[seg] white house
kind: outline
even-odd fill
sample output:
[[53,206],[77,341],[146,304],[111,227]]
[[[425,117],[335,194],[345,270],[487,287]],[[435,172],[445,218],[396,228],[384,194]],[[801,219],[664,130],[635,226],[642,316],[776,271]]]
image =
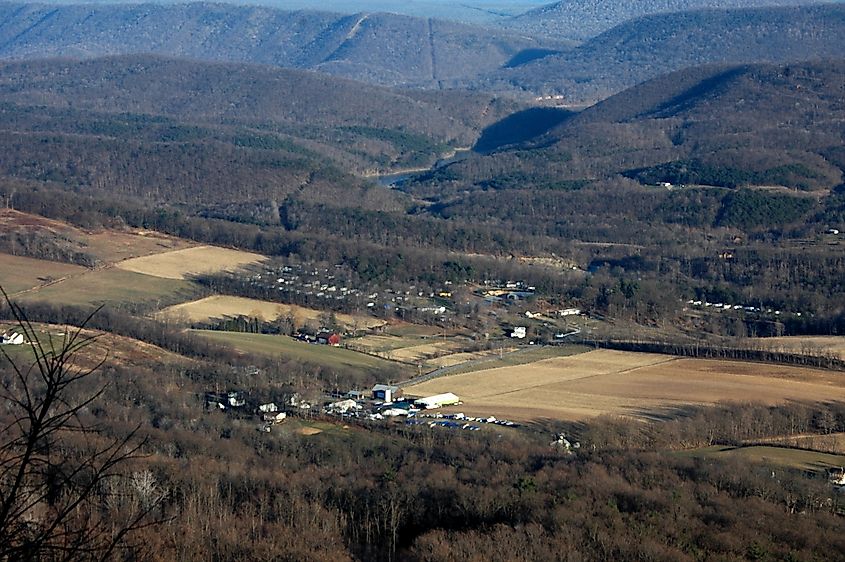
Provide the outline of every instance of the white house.
[[352,411],[360,410],[361,406],[357,404],[356,400],[348,399],[328,404],[330,405],[326,408],[330,411],[336,413],[346,413]]
[[0,345],[22,345],[24,342],[24,335],[14,332],[10,334],[3,333],[5,334],[0,335]]
[[527,327],[523,326],[514,327],[512,333],[510,334],[510,338],[523,339],[527,336]]
[[277,412],[273,413],[263,414],[263,420],[271,424],[278,424],[283,423],[287,416],[286,412]]

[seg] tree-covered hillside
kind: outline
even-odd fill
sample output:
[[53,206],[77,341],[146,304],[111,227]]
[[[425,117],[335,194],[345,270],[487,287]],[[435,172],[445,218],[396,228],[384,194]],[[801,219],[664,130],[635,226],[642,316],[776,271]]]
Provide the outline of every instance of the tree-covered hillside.
[[610,0],[564,0],[533,9],[519,15],[497,22],[504,28],[534,35],[583,40],[593,37],[617,25],[642,16],[661,13],[680,12],[710,8],[747,8],[773,6],[788,6],[824,3],[818,0],[650,0],[632,1]]
[[845,4],[824,4],[815,6],[725,10],[702,10],[649,16],[626,22],[590,40],[571,51],[541,57],[517,66],[493,72],[474,85],[479,88],[525,91],[562,95],[567,104],[591,103],[651,78],[693,66],[712,63],[731,64],[762,62],[782,63],[845,56],[845,42],[840,40],[845,33]]
[[[486,96],[453,92],[399,92],[310,72],[253,65],[193,62],[149,56],[126,56],[76,62],[49,60],[4,63],[0,68],[0,99],[4,104],[5,134],[31,135],[25,138],[52,138],[58,147],[60,138],[71,138],[79,147],[76,158],[81,158],[93,144],[128,142],[162,150],[192,147],[204,151],[235,150],[234,154],[263,154],[262,162],[272,155],[285,155],[272,167],[285,177],[332,165],[351,171],[361,172],[427,165],[452,147],[470,145],[485,125],[510,112],[515,105]],[[14,156],[45,145],[18,141],[9,148],[7,164]],[[118,149],[113,158],[127,156]]]
[[0,3],[0,57],[20,59],[50,56],[73,57],[94,57],[115,54],[149,53],[208,60],[258,63],[293,68],[309,69],[384,85],[410,85],[435,88],[441,80],[466,79],[499,67],[521,50],[540,46],[541,42],[524,36],[445,21],[379,13],[344,15],[325,12],[293,12],[266,8],[204,3],[182,4],[56,5]]

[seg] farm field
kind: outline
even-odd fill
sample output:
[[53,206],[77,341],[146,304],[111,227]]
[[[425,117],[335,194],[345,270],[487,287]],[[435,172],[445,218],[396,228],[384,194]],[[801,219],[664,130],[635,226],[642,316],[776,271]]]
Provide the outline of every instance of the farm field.
[[452,338],[446,339],[439,339],[435,337],[423,337],[411,335],[402,336],[384,335],[369,335],[349,341],[351,347],[399,361],[411,363],[425,362],[431,359],[460,352],[469,344],[468,340]]
[[749,446],[735,447],[713,446],[684,452],[680,454],[703,458],[734,458],[752,462],[797,469],[815,471],[825,471],[829,468],[837,468],[845,466],[845,456],[807,450],[770,446]]
[[469,414],[492,415],[523,420],[541,418],[577,420],[608,414],[647,419],[671,414],[675,409],[689,405],[702,405],[730,401],[750,401],[772,404],[793,400],[816,401],[845,400],[845,385],[841,384],[842,374],[814,369],[740,362],[690,359],[656,354],[597,350],[570,356],[545,359],[528,364],[494,368],[437,378],[405,389],[405,394],[417,396],[454,392],[465,402],[458,409]]
[[188,241],[152,231],[136,230],[127,231],[117,230],[103,230],[87,231],[63,222],[9,209],[1,209],[0,214],[0,233],[21,232],[51,234],[57,245],[85,254],[104,264],[109,264],[132,258],[187,248],[195,244]]
[[789,351],[797,353],[818,353],[818,352],[834,354],[845,361],[845,336],[787,336],[785,337],[759,338],[747,340],[755,345],[755,347],[762,347],[778,351],[778,350]]
[[845,454],[845,433],[833,433],[822,435],[814,434],[786,436],[775,437],[762,440],[755,440],[756,443],[764,442],[774,445],[838,454]]
[[[178,304],[161,311],[159,316],[177,319],[183,319],[189,322],[204,322],[213,319],[243,315],[259,318],[265,321],[272,321],[278,318],[291,315],[296,323],[301,325],[310,322],[318,323],[323,312],[316,310],[292,305],[232,296],[215,295],[194,301]],[[347,314],[337,313],[335,317],[337,322],[347,329],[362,328],[369,328],[382,325],[384,321],[366,315],[355,316]]]
[[124,260],[190,248],[194,246],[192,242],[151,231],[140,230],[132,232],[100,231],[86,234],[85,239],[87,251],[105,263],[116,263]]
[[87,271],[84,267],[62,263],[4,254],[0,254],[0,284],[10,296],[34,288],[43,286],[60,279],[67,277],[81,274]]
[[[149,368],[165,361],[170,363],[191,360],[151,344],[135,339],[97,330],[83,329],[80,333],[82,338],[93,338],[90,344],[79,349],[74,355],[73,365],[85,368],[93,368],[103,361],[108,365],[134,366]],[[53,348],[58,349],[66,338],[75,334],[76,328],[58,325],[39,323],[33,323],[37,340],[47,349]],[[28,365],[34,360],[34,355],[29,344],[14,346],[5,346],[4,350],[20,365]],[[0,333],[7,331],[21,331],[14,322],[0,322]]]
[[116,268],[89,270],[61,282],[21,295],[19,299],[22,303],[34,301],[60,303],[66,305],[137,304],[146,304],[157,308],[162,305],[192,298],[196,293],[196,288],[191,282],[179,280],[154,277],[131,272]]
[[265,260],[265,256],[253,253],[210,246],[197,246],[126,260],[119,263],[117,267],[124,270],[166,279],[185,279],[192,274],[212,273],[235,270]]
[[408,366],[342,348],[305,343],[286,336],[266,334],[257,334],[202,330],[193,330],[191,332],[232,347],[240,352],[273,356],[282,356],[339,369],[343,368],[378,376],[379,380],[397,379],[411,374],[411,370]]
[[[463,352],[455,353],[427,360],[428,364],[439,368],[446,367],[450,367],[470,361],[474,361],[498,356],[500,352],[499,350],[485,350],[476,352]],[[504,353],[508,353],[512,351],[510,347],[501,351]]]

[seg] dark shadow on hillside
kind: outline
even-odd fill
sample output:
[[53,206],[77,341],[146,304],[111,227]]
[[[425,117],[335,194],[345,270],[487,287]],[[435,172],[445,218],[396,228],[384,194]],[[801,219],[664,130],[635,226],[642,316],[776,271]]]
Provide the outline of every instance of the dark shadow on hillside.
[[558,108],[532,108],[511,115],[500,121],[491,125],[484,130],[473,148],[475,152],[485,153],[493,151],[504,146],[522,143],[545,133],[574,116],[576,112]]
[[701,102],[709,96],[713,96],[720,90],[726,88],[731,81],[748,72],[748,67],[741,66],[723,71],[702,80],[690,88],[684,91],[643,115],[660,116],[673,116]]
[[623,415],[648,421],[663,422],[692,417],[702,409],[702,406],[691,404],[686,405],[666,406],[658,406],[647,408],[632,409]]
[[561,51],[548,49],[536,48],[531,48],[520,51],[509,60],[504,66],[504,68],[514,68],[528,63],[533,61],[542,59],[549,56],[560,54],[562,53]]

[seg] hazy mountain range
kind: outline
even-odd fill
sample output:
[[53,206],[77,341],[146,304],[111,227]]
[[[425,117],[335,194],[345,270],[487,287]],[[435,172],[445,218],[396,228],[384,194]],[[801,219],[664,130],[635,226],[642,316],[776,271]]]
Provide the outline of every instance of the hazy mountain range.
[[827,3],[823,0],[644,0],[635,2],[614,0],[564,0],[552,4],[548,4],[498,22],[502,27],[533,35],[546,35],[551,37],[584,40],[597,35],[627,21],[648,15],[713,8],[725,9],[782,6],[796,6],[812,4]]
[[701,10],[648,16],[622,24],[567,52],[550,54],[525,63],[493,72],[486,79],[475,83],[474,87],[491,90],[512,88],[516,90],[561,95],[571,103],[593,102],[651,78],[692,66],[714,63],[788,62],[845,56],[845,4],[827,4],[814,6],[726,10]]
[[149,53],[208,60],[261,63],[284,67],[308,69],[383,85],[435,87],[443,80],[472,77],[500,67],[522,50],[548,44],[528,37],[445,21],[379,13],[344,15],[321,12],[295,12],[256,7],[196,3],[172,5],[140,4],[128,5],[76,5],[0,4],[0,57],[18,59],[55,56],[83,58],[115,54]]
[[[66,5],[0,4],[0,58],[21,59],[44,57],[92,58],[107,55],[147,53],[204,60],[255,63],[314,71],[381,85],[432,89],[452,88],[498,92],[521,96],[558,95],[568,104],[588,104],[653,77],[691,66],[713,63],[787,62],[845,55],[845,4],[769,8],[704,10],[656,14],[626,21],[576,47],[574,43],[438,20],[377,13],[347,15],[216,4],[198,4]],[[687,5],[649,2],[623,13],[609,8],[622,4],[596,5],[591,13],[617,17]],[[587,23],[586,4],[559,3],[539,16],[545,22],[558,21],[564,14],[576,14]]]

